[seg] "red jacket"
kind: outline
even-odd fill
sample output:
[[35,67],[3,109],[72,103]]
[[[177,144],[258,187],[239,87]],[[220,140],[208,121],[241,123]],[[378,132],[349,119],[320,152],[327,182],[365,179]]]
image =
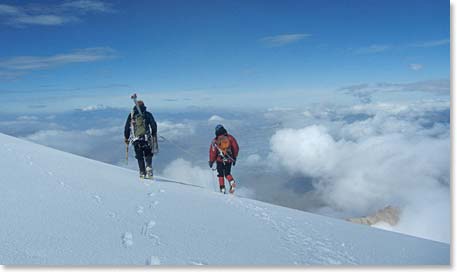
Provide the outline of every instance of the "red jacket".
[[[239,148],[238,144],[236,140],[232,135],[228,134],[225,135],[226,136],[227,136],[230,142],[229,152],[228,153],[230,157],[226,156],[227,162],[233,162],[232,158],[233,159],[236,160],[237,156],[238,156]],[[209,151],[209,162],[213,162],[217,160],[218,162],[222,162],[223,161],[223,157],[221,156],[216,144],[218,137],[225,136],[221,135],[219,136],[214,138],[211,143]]]

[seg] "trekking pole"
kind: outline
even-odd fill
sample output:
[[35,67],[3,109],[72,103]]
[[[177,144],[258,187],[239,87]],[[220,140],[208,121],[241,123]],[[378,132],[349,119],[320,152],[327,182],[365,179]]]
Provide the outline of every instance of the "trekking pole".
[[126,144],[126,158],[125,156],[126,161],[126,165],[128,165],[128,154],[129,146],[130,145]]

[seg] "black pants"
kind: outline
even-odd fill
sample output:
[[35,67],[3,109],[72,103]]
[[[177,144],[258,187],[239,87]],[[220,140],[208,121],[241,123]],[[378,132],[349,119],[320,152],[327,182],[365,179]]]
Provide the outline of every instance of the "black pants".
[[226,162],[225,163],[217,161],[217,165],[218,177],[228,177],[226,176],[231,175],[231,169],[232,163]]
[[138,140],[133,143],[133,144],[135,152],[135,157],[138,161],[139,168],[140,172],[141,173],[145,174],[146,170],[146,167],[152,167],[152,161],[153,153],[151,152],[151,148],[146,140]]

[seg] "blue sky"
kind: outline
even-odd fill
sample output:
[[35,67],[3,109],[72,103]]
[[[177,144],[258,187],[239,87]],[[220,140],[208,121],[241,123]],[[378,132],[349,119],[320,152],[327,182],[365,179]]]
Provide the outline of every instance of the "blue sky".
[[[160,98],[180,96],[184,92],[198,92],[200,100],[215,93],[229,93],[241,100],[246,92],[277,95],[283,92],[330,93],[344,86],[365,83],[371,84],[380,82],[405,83],[449,78],[449,1],[335,1],[135,1],[134,4],[123,1],[80,0],[76,1],[3,1],[0,5],[0,34],[3,40],[0,55],[0,90],[15,97],[3,96],[6,101],[33,99],[39,104],[50,97],[61,99],[79,98],[68,107],[98,101],[105,97],[124,96],[134,90],[140,93],[160,93]],[[297,100],[292,94],[291,101]],[[110,100],[115,103],[121,100]]]

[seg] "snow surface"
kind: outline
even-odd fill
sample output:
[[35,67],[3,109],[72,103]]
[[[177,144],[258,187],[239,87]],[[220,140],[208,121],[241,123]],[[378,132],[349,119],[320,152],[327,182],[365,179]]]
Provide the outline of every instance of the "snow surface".
[[235,196],[225,195],[202,188],[170,182],[160,178],[154,182],[138,180],[137,172],[70,154],[0,134],[0,264],[9,265],[247,265],[298,265],[302,264],[321,265],[355,264],[372,265],[450,265],[450,245],[381,230]]

